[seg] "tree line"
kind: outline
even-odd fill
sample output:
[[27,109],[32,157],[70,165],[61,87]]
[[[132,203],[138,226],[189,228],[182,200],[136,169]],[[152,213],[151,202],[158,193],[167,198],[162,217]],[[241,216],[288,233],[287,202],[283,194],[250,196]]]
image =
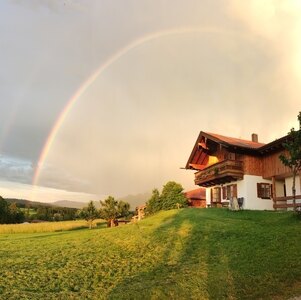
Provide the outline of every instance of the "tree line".
[[78,210],[74,208],[60,207],[43,206],[39,205],[40,206],[31,207],[28,203],[26,205],[14,202],[10,203],[0,196],[0,224],[11,224],[22,223],[26,221],[29,222],[36,220],[49,221],[58,221],[73,220],[78,218]]
[[16,203],[7,204],[9,203],[6,201],[0,196],[0,224],[11,224],[20,223],[24,222],[25,218],[25,216],[23,212],[17,207]]
[[[123,218],[128,220],[135,214],[130,211],[130,204],[121,200],[117,202],[114,197],[110,196],[104,200],[100,200],[100,209],[96,209],[94,202],[90,201],[87,206],[80,210],[72,208],[44,206],[32,207],[29,204],[22,208],[18,207],[16,203],[12,203],[10,204],[1,197],[0,198],[0,224],[19,223],[26,221],[38,220],[49,221],[65,221],[63,220],[85,219],[88,223],[91,229],[93,226],[93,222],[98,218],[106,220],[108,228],[118,225],[118,219]],[[150,198],[146,204],[146,213],[149,215],[153,214],[161,210],[166,210],[185,207],[187,206],[187,200],[183,193],[183,189],[182,185],[173,181],[169,181],[164,185],[161,194],[158,189],[154,189]]]
[[[101,218],[107,221],[107,226],[112,227],[118,225],[118,218],[124,218],[129,219],[134,215],[130,210],[130,204],[121,200],[122,201],[117,201],[114,197],[110,196],[108,198],[100,202],[101,207],[98,211],[94,205],[93,201],[90,201],[87,207],[85,207],[79,212],[79,216],[87,221],[89,225],[89,228],[92,228],[94,220],[98,218]],[[183,189],[182,185],[173,181],[168,181],[163,187],[161,195],[158,189],[153,189],[151,198],[147,201],[146,206],[146,213],[149,215],[153,214],[161,210],[167,210],[186,207],[188,205],[186,197],[184,196]]]

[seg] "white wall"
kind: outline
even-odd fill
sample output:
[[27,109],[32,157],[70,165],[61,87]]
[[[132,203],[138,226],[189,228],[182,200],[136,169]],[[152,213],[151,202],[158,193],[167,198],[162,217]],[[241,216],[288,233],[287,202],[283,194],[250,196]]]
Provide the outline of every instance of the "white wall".
[[206,188],[206,203],[207,205],[211,203],[211,188]]
[[263,179],[261,176],[248,175],[244,175],[244,179],[237,182],[238,186],[237,188],[238,192],[238,197],[244,197],[244,202],[243,207],[244,209],[259,210],[273,210],[273,203],[272,199],[266,199],[258,198],[257,195],[257,183],[272,183],[272,181]]
[[[285,178],[286,190],[287,197],[288,196],[292,196],[292,189],[293,181],[293,177],[287,177],[289,178]],[[296,190],[296,195],[301,195],[300,186],[300,177],[298,176],[296,176],[296,180],[295,184]]]
[[[273,210],[273,203],[272,199],[263,199],[257,197],[257,183],[272,183],[271,180],[266,180],[259,176],[248,175],[244,175],[243,179],[236,182],[230,182],[229,184],[237,184],[237,195],[239,198],[242,197],[244,198],[243,209],[260,210]],[[206,188],[206,198],[207,204],[210,204],[211,196],[211,188]]]
[[[292,196],[292,189],[293,181],[293,177],[287,177],[289,178],[285,178],[286,190],[287,197],[288,196]],[[297,195],[301,195],[300,178],[299,176],[296,176],[295,182],[296,194]],[[288,205],[293,203],[293,200],[287,200]],[[296,203],[300,203],[301,201],[301,200],[296,200]],[[293,208],[288,208],[288,210],[293,210]]]
[[286,196],[284,194],[284,185],[285,181],[284,180],[278,181],[276,180],[275,184],[276,196],[277,197],[282,197]]
[[[258,210],[273,210],[273,203],[272,199],[263,199],[257,197],[257,183],[268,183],[272,184],[272,181],[264,179],[261,176],[245,175],[244,176],[243,180],[238,181],[229,183],[229,184],[237,184],[237,193],[238,197],[244,197],[243,209]],[[290,177],[286,178],[285,177],[286,193],[287,196],[292,196],[292,186],[293,178]],[[276,196],[279,197],[284,196],[283,187],[283,181],[276,181]],[[301,195],[301,184],[299,175],[296,178],[296,195]],[[206,201],[209,205],[211,201],[211,188],[206,188]],[[292,204],[292,200],[287,202]],[[297,202],[301,202],[301,200],[297,200]]]

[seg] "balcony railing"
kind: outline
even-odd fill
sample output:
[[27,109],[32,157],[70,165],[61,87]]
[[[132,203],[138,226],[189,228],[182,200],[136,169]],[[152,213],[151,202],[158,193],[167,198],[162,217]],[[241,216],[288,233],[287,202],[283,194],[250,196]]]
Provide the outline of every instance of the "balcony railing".
[[[273,199],[274,201],[273,207],[277,210],[278,209],[283,209],[294,208],[293,201],[293,196],[288,196],[286,197],[277,197]],[[295,196],[296,202],[296,207],[300,209],[301,205],[301,195],[297,195]]]
[[229,182],[238,180],[243,178],[243,164],[241,161],[229,160],[224,160],[224,161],[214,164],[202,170],[195,173],[195,184],[202,186],[207,187],[219,184],[223,184]]

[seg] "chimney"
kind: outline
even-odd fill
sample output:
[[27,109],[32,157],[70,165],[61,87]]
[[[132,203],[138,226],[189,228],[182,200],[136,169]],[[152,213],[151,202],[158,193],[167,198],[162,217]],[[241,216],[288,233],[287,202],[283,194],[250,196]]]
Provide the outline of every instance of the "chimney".
[[254,142],[258,143],[258,135],[254,133],[252,135],[252,142]]

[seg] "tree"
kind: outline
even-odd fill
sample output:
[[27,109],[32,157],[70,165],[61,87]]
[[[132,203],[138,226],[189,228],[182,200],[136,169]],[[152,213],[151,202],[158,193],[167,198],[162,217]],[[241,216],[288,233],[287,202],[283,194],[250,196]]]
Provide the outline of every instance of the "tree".
[[12,203],[9,205],[6,200],[4,200],[0,195],[0,224],[20,223],[24,222],[25,217],[23,212],[17,207],[16,203]]
[[146,204],[146,210],[147,214],[152,214],[157,212],[161,210],[168,210],[176,208],[185,207],[187,206],[187,200],[183,193],[183,189],[182,185],[173,181],[169,181],[163,186],[163,190],[162,190],[161,196],[158,190],[159,189],[154,189],[151,197]]
[[299,130],[296,131],[293,127],[288,134],[289,138],[287,142],[283,144],[284,147],[287,152],[287,156],[286,154],[282,154],[278,157],[284,165],[290,168],[293,174],[293,183],[292,188],[293,202],[293,206],[295,211],[297,210],[296,203],[296,190],[295,183],[297,174],[301,171],[301,112],[299,112],[298,116],[299,126]]
[[162,210],[162,203],[158,189],[154,188],[156,189],[153,189],[151,198],[147,201],[146,206],[146,213],[149,214],[153,214],[161,210]]
[[162,204],[162,208],[163,210],[167,210],[182,207],[186,207],[187,205],[187,200],[183,193],[183,189],[182,185],[173,181],[168,181],[163,187],[163,189],[160,197],[161,199]]
[[105,219],[108,223],[108,227],[112,227],[115,226],[115,223],[118,217],[124,217],[129,214],[129,212],[130,204],[126,202],[122,201],[116,201],[113,196],[109,196],[108,198],[103,201],[100,200],[101,207],[99,211],[101,218]]
[[120,217],[125,217],[126,219],[130,213],[130,204],[127,202],[120,200],[117,205],[117,207],[119,214]]
[[94,204],[93,201],[90,201],[87,207],[84,207],[84,208],[80,210],[79,215],[80,217],[85,219],[88,223],[89,225],[89,229],[91,229],[93,225],[93,221],[99,217],[99,213]]
[[4,224],[8,222],[8,205],[6,201],[0,196],[0,224]]
[[25,216],[23,212],[18,208],[16,203],[14,202],[10,204],[8,208],[9,219],[9,223],[20,223],[24,222],[25,218]]

